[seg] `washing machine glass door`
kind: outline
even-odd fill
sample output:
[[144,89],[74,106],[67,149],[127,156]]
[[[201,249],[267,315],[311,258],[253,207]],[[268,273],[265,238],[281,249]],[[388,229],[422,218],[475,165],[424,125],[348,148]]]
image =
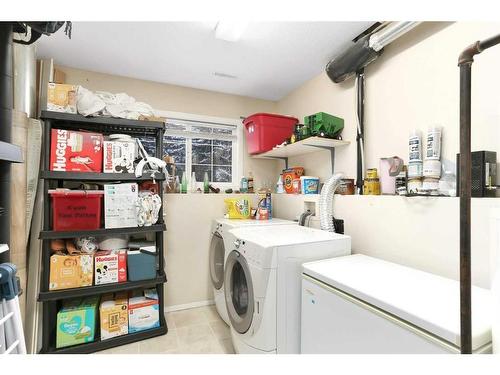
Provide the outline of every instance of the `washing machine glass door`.
[[224,261],[225,251],[223,239],[221,235],[217,232],[214,232],[212,236],[209,253],[209,262],[210,274],[213,286],[217,291],[222,287],[224,279]]
[[249,268],[245,259],[238,251],[234,250],[229,255],[226,261],[224,286],[225,290],[225,296],[228,313],[232,326],[236,331],[242,334],[248,331],[252,323],[254,308],[253,286]]

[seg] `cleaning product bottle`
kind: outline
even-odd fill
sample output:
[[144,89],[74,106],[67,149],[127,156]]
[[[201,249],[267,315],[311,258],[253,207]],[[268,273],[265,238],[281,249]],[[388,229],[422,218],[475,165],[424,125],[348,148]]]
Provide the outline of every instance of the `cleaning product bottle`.
[[247,178],[243,176],[241,179],[240,188],[240,192],[243,193],[247,193],[248,191],[248,182]]
[[204,193],[208,193],[210,192],[209,187],[209,181],[208,174],[206,171],[204,174],[203,189]]
[[192,174],[190,184],[190,192],[192,193],[196,193],[197,189],[196,184],[197,186],[196,176],[195,172],[192,172]]
[[280,194],[284,193],[283,180],[283,176],[284,175],[280,174],[276,186],[276,193]]
[[182,175],[181,189],[181,193],[185,194],[186,192],[187,194],[187,189],[188,183],[186,175],[186,174],[185,170]]
[[254,193],[254,180],[253,175],[251,171],[249,171],[248,180],[247,178],[248,193]]

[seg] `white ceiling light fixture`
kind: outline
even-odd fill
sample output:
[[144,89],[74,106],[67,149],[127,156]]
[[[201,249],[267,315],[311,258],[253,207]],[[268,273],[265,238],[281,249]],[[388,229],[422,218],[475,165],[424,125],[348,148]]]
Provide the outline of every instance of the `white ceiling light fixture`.
[[240,21],[219,21],[215,28],[215,38],[231,42],[235,42],[239,40],[248,26],[248,22]]

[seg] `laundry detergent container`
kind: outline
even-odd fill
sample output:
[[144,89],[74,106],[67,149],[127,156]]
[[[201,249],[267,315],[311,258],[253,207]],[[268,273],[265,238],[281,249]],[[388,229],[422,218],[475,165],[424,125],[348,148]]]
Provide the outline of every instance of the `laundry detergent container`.
[[263,113],[257,113],[246,118],[243,123],[244,125],[247,142],[248,154],[259,154],[271,150],[273,147],[282,143],[293,134],[295,126],[298,122],[297,118],[275,114]]
[[100,228],[102,209],[102,198],[105,192],[97,190],[81,190],[55,189],[48,191],[52,199],[52,226],[54,231],[94,230]]
[[157,260],[156,253],[156,249],[145,249],[143,248],[139,250],[130,250],[127,252],[128,274],[128,280],[133,281],[148,280],[156,278]]

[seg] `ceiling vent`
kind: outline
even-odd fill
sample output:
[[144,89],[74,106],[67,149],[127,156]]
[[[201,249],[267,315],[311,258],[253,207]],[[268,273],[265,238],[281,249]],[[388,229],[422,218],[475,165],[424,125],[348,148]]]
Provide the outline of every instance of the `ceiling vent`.
[[238,77],[236,76],[224,73],[218,72],[214,72],[214,76],[222,78],[235,79]]

